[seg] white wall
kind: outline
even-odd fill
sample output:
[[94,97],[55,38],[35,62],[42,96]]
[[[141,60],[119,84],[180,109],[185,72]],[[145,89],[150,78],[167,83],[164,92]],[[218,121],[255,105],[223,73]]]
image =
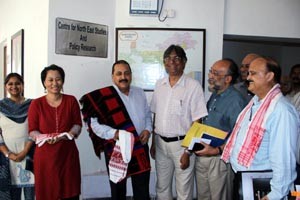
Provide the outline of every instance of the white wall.
[[279,37],[294,38],[300,38],[300,28],[299,24],[300,14],[300,0],[250,0],[226,0],[225,13],[224,33],[227,34],[240,35],[263,36]]
[[[7,40],[9,59],[10,55],[11,48],[10,44],[11,36],[23,28],[25,30],[24,49],[24,70],[25,92],[25,97],[36,97],[40,90],[42,91],[40,84],[36,84],[36,80],[39,79],[39,67],[47,65],[47,56],[48,18],[48,1],[30,0],[23,1],[17,0],[0,0],[0,42],[6,39]],[[1,72],[1,76],[3,76],[3,54],[1,54],[0,59]],[[1,85],[3,82],[1,80]]]

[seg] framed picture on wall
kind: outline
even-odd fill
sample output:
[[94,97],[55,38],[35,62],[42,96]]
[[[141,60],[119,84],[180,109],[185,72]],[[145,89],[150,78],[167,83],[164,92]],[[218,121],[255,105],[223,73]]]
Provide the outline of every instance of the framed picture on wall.
[[126,60],[131,66],[133,73],[132,84],[142,88],[147,91],[151,91],[154,89],[156,81],[166,75],[163,62],[163,53],[171,44],[180,45],[185,51],[188,59],[185,68],[185,74],[186,74],[194,78],[200,82],[204,89],[205,65],[205,29],[184,29],[162,28],[116,28],[116,60]]
[[24,71],[23,66],[24,68],[24,29],[22,29],[19,31],[11,37],[11,72],[15,72],[18,73],[23,76]]
[[[0,54],[1,52],[0,58],[4,59],[3,60],[1,67],[0,72],[1,75],[0,80],[1,83],[4,83],[5,78],[10,71],[11,70],[10,59],[8,52],[7,40],[5,39],[4,41],[0,42]],[[0,87],[1,91],[0,92],[0,99],[7,96],[4,84],[1,84]]]
[[[6,44],[3,48],[4,67],[3,70],[3,83],[5,79],[8,74],[9,73],[10,73],[9,62],[7,58],[8,58],[7,51],[7,46]],[[3,96],[6,97],[7,97],[7,93],[5,88],[5,84],[3,90],[4,88],[4,91]]]

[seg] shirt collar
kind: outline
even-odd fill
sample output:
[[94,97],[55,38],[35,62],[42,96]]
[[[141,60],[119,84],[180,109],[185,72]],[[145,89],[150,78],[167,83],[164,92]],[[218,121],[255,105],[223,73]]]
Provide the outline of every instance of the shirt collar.
[[256,105],[260,103],[261,102],[258,97],[258,96],[255,95],[253,98],[253,102],[255,106]]
[[[126,96],[128,95],[126,95],[120,91],[118,87],[114,84],[112,84],[114,88],[115,88],[119,95],[123,95]],[[131,87],[130,85],[128,96],[129,96],[131,92]]]
[[[186,79],[186,75],[184,74],[182,74],[182,75],[175,85],[173,86],[181,86],[181,87],[185,86]],[[167,76],[162,80],[161,85],[170,85],[169,82],[169,76]]]
[[230,85],[227,89],[225,89],[222,93],[218,94],[215,92],[213,93],[215,97],[216,96],[220,96],[221,97],[226,96],[234,89],[233,86],[234,85]]
[[270,92],[272,90],[276,87],[279,87],[279,84],[278,83],[276,84],[271,88],[263,99],[259,99],[259,98],[256,94],[253,98],[253,101],[254,105],[261,104],[266,98]]

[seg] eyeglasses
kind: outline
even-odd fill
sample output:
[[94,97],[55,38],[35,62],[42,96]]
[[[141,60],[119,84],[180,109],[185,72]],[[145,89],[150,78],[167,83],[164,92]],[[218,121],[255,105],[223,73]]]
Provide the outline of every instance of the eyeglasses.
[[172,57],[168,56],[164,58],[165,63],[166,62],[169,62],[174,61],[172,62],[178,63],[182,61],[182,58],[178,56]]
[[219,76],[217,77],[222,76],[227,76],[231,74],[220,74],[220,72],[213,70],[209,70],[209,74],[211,74],[215,76]]

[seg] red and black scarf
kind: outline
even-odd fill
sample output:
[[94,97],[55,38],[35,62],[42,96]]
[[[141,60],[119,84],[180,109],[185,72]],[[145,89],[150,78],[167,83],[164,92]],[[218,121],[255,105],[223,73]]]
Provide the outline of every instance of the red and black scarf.
[[127,176],[128,176],[150,170],[150,163],[149,156],[144,147],[140,142],[138,134],[122,100],[116,90],[113,86],[109,86],[101,89],[96,90],[84,95],[80,100],[82,107],[83,120],[88,124],[89,130],[89,135],[93,143],[94,149],[97,156],[100,156],[100,153],[104,151],[108,155],[109,160],[116,142],[112,139],[110,140],[106,140],[99,137],[93,132],[90,126],[90,117],[97,117],[100,124],[104,124],[116,129],[121,129],[130,132],[134,135],[134,145],[132,158],[130,162],[129,161]]

